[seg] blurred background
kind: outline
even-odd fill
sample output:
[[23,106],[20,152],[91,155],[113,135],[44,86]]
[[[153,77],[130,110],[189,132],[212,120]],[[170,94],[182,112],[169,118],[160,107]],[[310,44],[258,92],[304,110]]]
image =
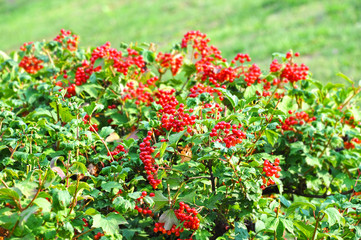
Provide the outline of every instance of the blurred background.
[[285,53],[291,49],[302,54],[299,62],[303,62],[309,66],[314,78],[323,82],[345,82],[342,78],[335,75],[339,72],[344,73],[356,82],[361,79],[361,0],[229,0],[225,1],[217,0],[0,0],[0,50],[8,53],[19,48],[24,42],[53,39],[59,32],[61,28],[69,29],[80,36],[80,46],[84,47],[101,45],[110,40],[113,47],[118,47],[120,42],[155,42],[161,50],[167,50],[175,43],[179,42],[188,30],[199,30],[205,33],[212,39],[211,43],[219,48],[228,59],[233,58],[238,52],[251,54],[252,60],[266,70],[271,60],[271,54],[275,52]]

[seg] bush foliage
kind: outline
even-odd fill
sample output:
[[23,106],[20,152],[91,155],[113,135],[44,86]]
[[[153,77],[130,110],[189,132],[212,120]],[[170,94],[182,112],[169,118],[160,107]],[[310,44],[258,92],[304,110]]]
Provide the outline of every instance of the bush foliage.
[[109,43],[87,50],[78,48],[78,36],[63,30],[53,41],[25,43],[18,52],[0,55],[0,230],[1,236],[11,239],[274,239],[357,239],[361,238],[359,185],[361,150],[361,116],[357,103],[361,89],[345,76],[340,74],[349,84],[323,84],[311,78],[308,67],[297,62],[298,52],[275,53],[268,71],[262,71],[247,54],[238,54],[232,61],[227,61],[216,47],[212,46],[206,35],[197,31],[188,32],[181,41],[165,53],[157,51],[154,44],[121,44],[119,50],[111,47]]

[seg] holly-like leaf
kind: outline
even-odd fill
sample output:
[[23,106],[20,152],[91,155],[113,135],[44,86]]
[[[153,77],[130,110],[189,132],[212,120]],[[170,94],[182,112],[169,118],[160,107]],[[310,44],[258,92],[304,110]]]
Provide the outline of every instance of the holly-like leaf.
[[156,190],[155,195],[153,198],[154,204],[153,211],[158,211],[167,204],[169,203],[168,198],[164,197],[161,191],[157,191]]
[[119,230],[119,226],[117,225],[123,225],[128,223],[124,218],[124,217],[119,214],[114,213],[110,213],[105,217],[100,214],[97,214],[93,216],[93,223],[92,227],[99,228],[97,227],[104,229],[102,230],[108,234],[114,234],[118,232]]
[[164,229],[166,230],[170,230],[173,225],[176,225],[176,227],[179,223],[179,221],[176,216],[173,209],[170,209],[166,211],[159,217],[159,222],[162,223],[164,223]]

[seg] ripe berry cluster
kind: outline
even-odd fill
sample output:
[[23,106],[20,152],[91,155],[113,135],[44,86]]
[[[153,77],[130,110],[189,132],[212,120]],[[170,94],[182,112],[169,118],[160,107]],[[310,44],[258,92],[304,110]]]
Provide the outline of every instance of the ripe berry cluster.
[[[281,128],[284,131],[295,131],[294,127],[292,126],[298,125],[302,125],[306,123],[309,123],[317,119],[315,118],[317,117],[310,117],[306,112],[302,111],[296,113],[295,116],[291,116],[287,118],[286,118],[284,122],[281,121],[283,120],[279,120],[281,124],[281,126],[277,126],[277,128]],[[289,110],[288,114],[293,114],[293,111]]]
[[183,225],[184,228],[192,230],[197,230],[199,227],[199,223],[200,221],[198,217],[197,218],[198,213],[196,209],[194,208],[190,208],[189,205],[185,204],[184,202],[180,202],[179,205],[180,206],[179,209],[174,211],[176,216],[180,221]]
[[170,228],[172,229],[166,230],[164,227],[165,223],[162,223],[159,222],[155,223],[155,226],[153,230],[155,233],[160,232],[160,233],[169,235],[169,236],[173,234],[178,237],[184,230],[184,228],[176,228],[176,225],[174,225]]
[[96,124],[91,124],[91,120],[90,122],[91,119],[89,115],[87,114],[86,114],[83,119],[84,124],[88,124],[90,125],[89,130],[93,132],[98,131],[98,125]]
[[60,34],[54,38],[54,41],[56,41],[60,43],[66,48],[71,51],[75,51],[77,49],[79,37],[71,32],[72,31],[68,30],[61,29]]
[[[136,209],[139,213],[144,215],[148,215],[152,217],[154,216],[153,212],[149,208],[149,206],[145,206],[145,204],[143,198],[148,195],[146,191],[143,191],[141,196],[140,197],[136,199],[136,204],[139,204],[143,206],[143,207],[136,205],[134,209]],[[149,195],[150,197],[154,197],[154,193],[150,193]]]
[[179,108],[177,109],[176,110],[174,114],[164,114],[161,118],[161,126],[167,130],[168,131],[172,130],[174,132],[180,132],[184,130],[187,125],[189,130],[194,123],[195,125],[196,116],[194,115],[191,116],[187,113],[185,113],[184,106],[184,104],[179,104]]
[[355,122],[354,116],[349,116],[347,117],[348,116],[344,117],[340,120],[342,124],[343,123],[344,123],[348,125],[352,128],[355,128],[357,126],[361,126],[361,121],[357,122],[356,120]]
[[151,138],[153,134],[153,132],[152,131],[148,131],[147,136],[148,137],[144,138],[142,143],[140,143],[140,155],[139,153],[140,158],[144,165],[144,169],[146,170],[147,178],[150,184],[153,188],[154,189],[156,189],[159,184],[161,183],[161,179],[156,179],[157,177],[158,166],[154,165],[156,160],[152,157],[152,153],[156,150],[151,146]]
[[114,149],[115,150],[107,154],[108,156],[112,155],[110,156],[115,156],[119,154],[120,152],[124,152],[125,153],[126,151],[123,145],[119,144],[121,145],[119,145]]
[[264,187],[271,185],[275,183],[273,179],[269,178],[273,176],[279,179],[279,173],[281,170],[280,166],[279,165],[280,160],[277,158],[276,158],[273,165],[269,160],[265,159],[264,162],[264,164],[263,171],[269,179],[267,182],[267,179],[265,177],[261,177],[263,178],[263,184],[261,187],[262,190],[266,188]]
[[361,144],[361,140],[357,138],[353,138],[353,139],[350,140],[352,141],[344,141],[344,148],[347,149],[353,149],[355,148],[355,144],[353,143],[360,144]]
[[109,105],[108,108],[109,109],[116,109],[117,107],[117,105],[115,104],[111,104],[113,105]]
[[164,227],[164,223],[155,223],[155,227],[153,230],[154,232],[158,232],[169,235],[174,234],[178,237],[184,230],[185,229],[193,230],[197,230],[199,227],[200,220],[197,216],[198,214],[197,210],[193,208],[190,208],[189,205],[185,204],[184,202],[180,202],[179,205],[179,209],[175,210],[174,211],[175,214],[177,218],[183,225],[182,227],[178,227],[174,225],[168,230],[167,231]]
[[131,99],[136,99],[135,103],[138,105],[142,102],[149,106],[154,100],[151,93],[145,89],[149,88],[147,84],[138,83],[138,87],[136,88],[135,89],[134,82],[135,81],[131,81],[126,84],[127,88],[124,89],[124,91],[125,95],[121,98],[125,101]]
[[246,137],[246,134],[242,131],[239,129],[243,126],[240,123],[238,126],[234,124],[232,125],[229,123],[222,121],[218,123],[217,123],[211,131],[210,136],[211,137],[217,137],[216,141],[225,143],[227,148],[229,148],[236,145],[237,144],[242,143],[243,139],[247,138]]
[[165,114],[175,114],[176,110],[176,106],[177,106],[179,102],[176,99],[174,95],[176,89],[166,90],[159,89],[158,92],[155,93],[155,95],[157,98],[157,99],[156,103],[161,105],[163,107],[159,111],[160,114],[164,113]]
[[94,236],[94,240],[99,240],[103,235],[104,237],[104,233],[99,232]]
[[244,80],[247,84],[247,86],[250,86],[255,83],[255,82],[260,83],[261,81],[260,77],[262,73],[261,74],[261,69],[255,63],[248,68],[248,70],[243,73],[244,77]]
[[38,59],[34,56],[24,56],[19,64],[19,67],[23,68],[24,70],[30,74],[34,74],[36,73],[44,67],[42,64],[43,62],[42,60]]
[[[189,97],[194,98],[195,98],[199,95],[206,92],[210,94],[213,98],[213,93],[216,93],[220,98],[222,95],[222,94],[219,90],[215,89],[211,86],[208,86],[201,83],[197,83],[199,84],[193,86],[189,91],[190,91]],[[226,89],[226,86],[224,85],[220,86],[224,89]]]
[[177,55],[176,55],[169,53],[163,53],[159,52],[155,61],[159,63],[161,68],[157,69],[160,73],[164,73],[166,68],[167,69],[170,68],[173,76],[175,76],[178,72],[183,63],[183,56],[179,54]]

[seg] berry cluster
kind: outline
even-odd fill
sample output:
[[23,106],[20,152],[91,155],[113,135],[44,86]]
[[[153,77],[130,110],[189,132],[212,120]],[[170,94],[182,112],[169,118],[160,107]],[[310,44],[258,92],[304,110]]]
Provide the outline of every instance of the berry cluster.
[[269,178],[273,176],[279,179],[279,173],[281,170],[279,163],[280,159],[276,158],[273,165],[269,160],[265,159],[264,162],[264,164],[263,171],[269,179],[267,182],[267,179],[265,177],[261,177],[263,178],[263,184],[261,187],[262,190],[266,188],[264,187],[271,185],[275,183],[273,179]]
[[354,138],[350,141],[344,141],[344,148],[347,149],[354,149],[355,147],[355,143],[357,144],[361,144],[361,140],[357,138]]
[[110,156],[115,156],[119,154],[120,152],[124,152],[125,153],[126,151],[123,145],[121,145],[121,144],[117,146],[114,150],[107,154],[108,156],[112,155]]
[[158,62],[159,63],[161,68],[157,69],[160,73],[164,73],[166,68],[167,69],[170,68],[173,76],[175,76],[178,72],[183,63],[183,56],[179,54],[177,55],[176,55],[169,53],[163,53],[159,52],[156,58],[156,62]]
[[136,99],[135,103],[138,105],[142,102],[149,106],[154,100],[150,92],[146,90],[148,87],[148,85],[146,84],[139,83],[137,88],[135,88],[134,83],[134,81],[131,81],[126,84],[127,88],[123,90],[125,94],[122,98],[124,101],[132,99]]
[[352,128],[356,128],[354,127],[358,126],[360,127],[361,125],[361,121],[357,122],[356,120],[355,122],[354,116],[346,116],[344,117],[340,120],[342,124],[343,123],[344,123],[348,125]]
[[172,130],[174,132],[180,132],[184,130],[187,125],[189,130],[191,126],[195,124],[196,116],[194,115],[190,116],[189,114],[184,112],[184,104],[179,104],[179,108],[177,109],[176,110],[174,114],[164,114],[161,119],[161,126],[167,130],[168,131]]
[[117,105],[115,104],[111,104],[113,105],[109,105],[108,108],[109,109],[116,109],[117,107]]
[[199,223],[200,221],[198,217],[197,218],[198,213],[196,209],[188,207],[190,206],[184,203],[185,202],[180,202],[179,205],[180,206],[179,209],[174,211],[176,216],[180,221],[183,225],[184,228],[192,230],[197,230],[199,227]]
[[197,230],[199,227],[200,220],[197,216],[198,214],[197,210],[193,208],[190,208],[189,205],[185,204],[184,202],[180,202],[179,205],[180,206],[178,210],[174,210],[174,212],[177,218],[183,226],[182,227],[178,227],[174,225],[168,230],[167,231],[164,227],[164,223],[159,222],[154,224],[156,225],[155,226],[153,230],[154,232],[158,232],[169,235],[174,234],[178,237],[184,230],[185,229],[193,230]]
[[78,87],[79,86],[83,84],[86,83],[93,71],[92,72],[92,68],[90,68],[89,62],[85,60],[82,63],[81,67],[78,67],[75,74],[75,83]]
[[[287,118],[286,118],[284,122],[281,121],[283,120],[279,120],[281,124],[281,126],[277,126],[277,128],[281,128],[284,131],[295,131],[294,127],[292,126],[298,125],[302,125],[306,123],[309,123],[317,119],[315,118],[317,117],[310,117],[306,112],[302,111],[303,112],[298,112],[294,115],[296,116],[291,116]],[[293,111],[289,110],[288,114],[293,114]]]
[[72,31],[68,30],[61,29],[60,34],[54,38],[54,41],[56,41],[60,43],[69,50],[71,51],[75,51],[77,49],[79,37],[71,32]]
[[248,69],[248,70],[243,73],[244,77],[244,80],[247,84],[247,86],[250,86],[255,83],[255,82],[260,83],[261,70],[258,66],[259,65],[253,64]]
[[94,236],[94,240],[99,240],[103,235],[104,237],[104,233],[99,232]]
[[[24,52],[27,51],[27,46],[31,45],[34,43],[32,42],[26,42],[28,43],[24,43],[20,48],[20,50]],[[32,49],[34,49],[34,46],[32,46]]]
[[39,59],[34,56],[29,56],[31,57],[25,56],[24,56],[19,64],[19,67],[23,68],[24,70],[30,74],[34,74],[36,73],[43,68],[43,64],[42,66],[43,61]]
[[[217,94],[220,98],[222,95],[222,94],[219,90],[215,89],[211,86],[208,86],[201,83],[198,83],[198,84],[194,86],[189,90],[190,92],[189,97],[194,98],[195,98],[199,95],[206,92],[212,95],[213,97],[213,93],[217,93]],[[224,85],[220,86],[224,89],[226,89],[226,86]]]
[[[134,209],[136,209],[139,213],[144,215],[148,215],[152,217],[154,216],[153,212],[149,208],[148,206],[144,206],[144,204],[145,205],[143,198],[148,195],[146,191],[143,191],[141,196],[140,197],[136,199],[136,204],[141,204],[143,207],[136,205]],[[150,197],[154,197],[154,193],[150,193],[149,195]]]
[[[214,104],[208,103],[205,104],[201,107],[204,109],[209,108],[207,109],[211,109],[207,112],[205,113],[207,114],[206,118],[213,118],[215,117],[211,115],[217,113],[216,119],[219,119],[220,115],[220,114],[223,110],[223,108],[217,103]],[[223,98],[224,97],[219,97],[222,98]],[[222,100],[224,99],[220,99]]]
[[66,88],[67,92],[65,95],[65,97],[69,98],[76,95],[76,93],[75,84],[70,84],[70,86]]
[[246,134],[242,131],[239,129],[243,126],[240,123],[238,126],[234,124],[232,125],[229,123],[222,121],[218,123],[217,123],[211,131],[210,136],[211,137],[217,137],[216,141],[225,143],[227,148],[229,148],[236,145],[237,144],[242,143],[243,139],[247,138],[246,137]]
[[157,179],[156,180],[158,167],[155,165],[155,160],[152,156],[152,154],[155,150],[154,148],[150,146],[151,144],[151,137],[154,133],[152,131],[148,131],[147,136],[148,137],[144,138],[142,143],[140,143],[140,155],[139,153],[140,158],[144,165],[144,169],[146,170],[147,178],[150,184],[153,188],[154,189],[156,189],[159,184],[161,183],[161,179]]
[[157,98],[157,99],[156,103],[162,106],[162,109],[159,110],[159,113],[171,114],[175,114],[176,110],[176,106],[177,106],[179,102],[176,99],[174,95],[176,89],[166,90],[159,89],[158,92],[155,93],[155,95]]
[[277,72],[281,70],[282,66],[283,65],[279,63],[277,59],[274,59],[270,65],[270,72]]
[[96,124],[91,124],[91,120],[90,122],[91,119],[89,115],[87,114],[86,114],[83,119],[84,124],[88,124],[90,125],[89,130],[93,132],[98,131],[98,125]]

